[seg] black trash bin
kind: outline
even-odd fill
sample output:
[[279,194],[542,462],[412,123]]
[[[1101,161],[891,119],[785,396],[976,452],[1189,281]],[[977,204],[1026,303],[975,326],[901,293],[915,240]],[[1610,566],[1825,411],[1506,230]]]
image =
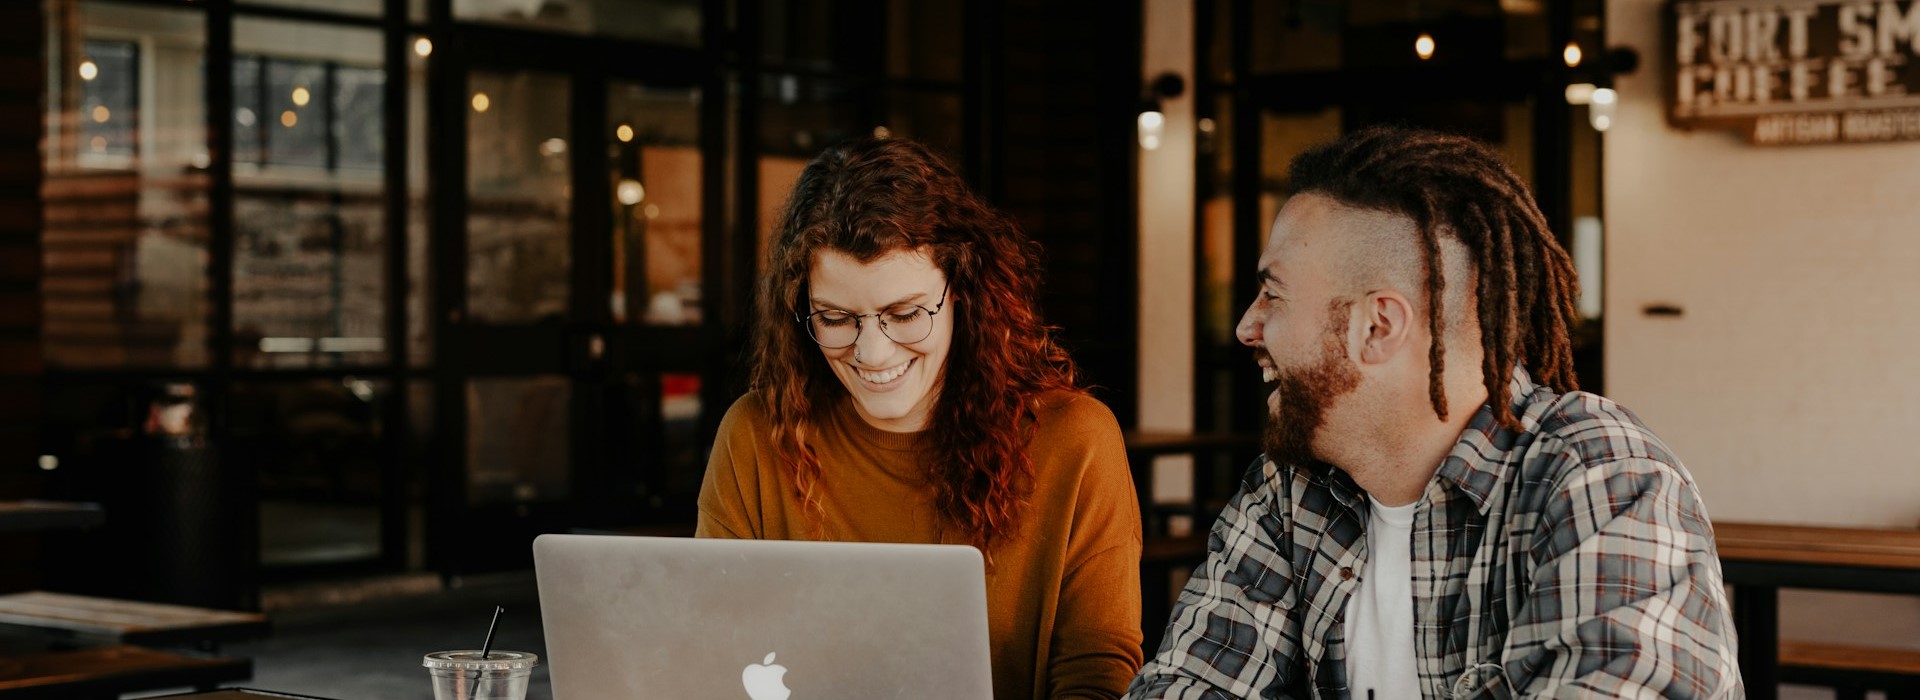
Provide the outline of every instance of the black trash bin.
[[[92,469],[107,519],[102,545],[109,560],[92,569],[107,578],[90,587],[100,592],[136,600],[238,610],[258,609],[257,514],[250,485],[225,457],[223,446],[195,425],[184,422],[151,421],[140,433],[123,437],[101,451]],[[180,403],[180,397],[164,395],[154,403],[159,407]]]
[[135,570],[146,574],[146,580],[132,595],[143,600],[226,609],[257,610],[258,588],[252,532],[253,510],[241,483],[224,465],[220,451],[207,439],[179,436],[146,436],[137,447],[142,459],[124,465],[131,492],[125,502],[128,519],[117,524],[109,508],[110,525],[127,524],[125,546],[138,553]]

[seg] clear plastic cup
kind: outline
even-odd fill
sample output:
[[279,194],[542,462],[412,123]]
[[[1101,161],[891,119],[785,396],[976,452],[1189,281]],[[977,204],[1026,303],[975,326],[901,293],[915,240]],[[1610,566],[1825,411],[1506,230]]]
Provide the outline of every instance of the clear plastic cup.
[[522,652],[494,650],[484,659],[480,650],[458,650],[430,653],[425,656],[423,664],[430,672],[435,700],[524,700],[533,668],[538,664],[538,655]]

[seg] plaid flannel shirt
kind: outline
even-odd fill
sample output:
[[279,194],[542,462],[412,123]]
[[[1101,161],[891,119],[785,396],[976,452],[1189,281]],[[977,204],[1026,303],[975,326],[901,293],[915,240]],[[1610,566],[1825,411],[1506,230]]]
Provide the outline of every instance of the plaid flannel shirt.
[[[1497,427],[1490,406],[1481,407],[1426,489],[1414,521],[1412,549],[1416,671],[1424,697],[1743,697],[1731,620],[1711,528],[1691,477],[1664,444],[1625,409],[1600,396],[1537,386],[1518,368],[1510,384],[1520,433]],[[1324,465],[1307,468],[1277,464],[1258,458],[1209,535],[1209,555],[1181,593],[1160,650],[1129,687],[1129,699],[1337,698],[1349,695],[1344,636],[1344,613],[1366,559],[1367,500],[1347,476]]]

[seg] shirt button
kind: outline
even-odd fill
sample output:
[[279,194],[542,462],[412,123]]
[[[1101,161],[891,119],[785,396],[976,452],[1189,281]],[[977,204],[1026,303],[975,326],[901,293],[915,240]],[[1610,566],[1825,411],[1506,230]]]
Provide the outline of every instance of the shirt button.
[[1340,570],[1341,579],[1346,580],[1350,580],[1354,577],[1354,573],[1352,567],[1342,567]]

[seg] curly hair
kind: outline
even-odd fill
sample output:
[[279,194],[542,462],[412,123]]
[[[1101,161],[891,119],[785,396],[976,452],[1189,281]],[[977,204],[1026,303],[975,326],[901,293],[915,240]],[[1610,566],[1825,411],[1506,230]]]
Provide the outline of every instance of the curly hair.
[[862,138],[832,147],[811,161],[801,173],[778,220],[756,299],[752,384],[764,395],[771,418],[775,452],[791,471],[797,494],[819,527],[824,513],[815,490],[822,477],[820,459],[808,442],[813,429],[846,393],[816,345],[796,319],[796,310],[805,308],[804,287],[819,252],[836,250],[864,263],[896,251],[923,251],[947,277],[954,321],[952,345],[932,402],[925,440],[931,457],[926,473],[940,517],[983,551],[1018,528],[1034,478],[1027,447],[1034,434],[1035,403],[1042,393],[1058,389],[1076,390],[1075,365],[1053,338],[1036,305],[1041,249],[1012,222],[977,198],[949,165],[921,144],[902,138]]
[[1309,150],[1292,161],[1289,176],[1295,193],[1317,192],[1356,207],[1408,216],[1417,226],[1423,251],[1431,335],[1429,397],[1438,417],[1448,417],[1443,385],[1445,316],[1438,309],[1445,285],[1439,242],[1442,235],[1460,242],[1469,250],[1478,276],[1474,294],[1483,352],[1483,378],[1496,418],[1503,427],[1519,427],[1510,407],[1509,376],[1515,365],[1524,365],[1538,383],[1565,391],[1578,390],[1568,336],[1577,319],[1575,300],[1578,287],[1573,263],[1551,232],[1526,185],[1491,148],[1466,137],[1402,128],[1374,127]]

